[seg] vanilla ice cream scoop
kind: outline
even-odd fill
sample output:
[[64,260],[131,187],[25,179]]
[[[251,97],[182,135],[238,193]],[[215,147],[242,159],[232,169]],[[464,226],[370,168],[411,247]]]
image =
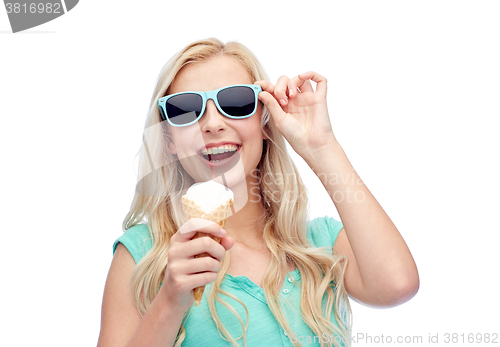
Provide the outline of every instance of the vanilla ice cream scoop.
[[183,198],[189,199],[197,205],[204,213],[208,214],[216,209],[234,199],[234,194],[230,189],[214,181],[206,181],[208,182],[197,183],[193,184],[187,191]]

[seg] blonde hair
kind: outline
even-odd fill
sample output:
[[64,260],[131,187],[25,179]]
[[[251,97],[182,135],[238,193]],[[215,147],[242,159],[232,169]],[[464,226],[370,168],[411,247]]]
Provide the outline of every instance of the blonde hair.
[[[301,291],[300,306],[303,320],[316,336],[336,334],[345,344],[349,346],[351,325],[351,311],[344,283],[344,275],[347,262],[346,257],[338,255],[330,249],[312,247],[307,238],[307,193],[296,168],[286,150],[284,139],[272,122],[268,122],[270,114],[264,106],[262,114],[262,130],[267,138],[264,142],[262,158],[257,168],[257,174],[267,179],[260,179],[260,192],[265,213],[265,224],[262,237],[271,253],[271,259],[263,279],[263,288],[268,305],[279,324],[289,336],[293,334],[280,305],[277,279],[284,279],[290,263],[297,267],[301,276]],[[161,71],[151,101],[146,124],[149,133],[139,153],[139,177],[143,177],[138,184],[130,210],[123,223],[123,231],[142,222],[147,222],[152,240],[152,247],[133,270],[130,285],[132,296],[139,312],[143,316],[159,291],[167,264],[167,253],[170,239],[184,222],[180,205],[181,192],[194,182],[171,153],[165,148],[170,139],[168,127],[162,125],[158,107],[158,99],[164,96],[176,75],[184,65],[206,60],[219,54],[236,59],[245,67],[253,81],[268,79],[259,62],[249,49],[237,42],[222,43],[215,38],[194,42],[180,51],[167,62]],[[226,295],[238,301],[246,310],[248,325],[248,310],[239,299],[219,288],[229,267],[230,260],[227,252],[222,263],[222,268],[208,295],[209,310],[222,338],[237,346],[236,340],[242,338],[246,347],[246,328],[236,311],[220,298],[219,294]],[[221,322],[215,308],[216,300],[236,315],[242,326],[243,335],[234,339]],[[174,347],[180,346],[187,333],[182,324]],[[340,345],[339,341],[322,342],[321,346]],[[332,310],[339,327],[330,321]],[[163,162],[170,164],[157,167],[153,164]]]

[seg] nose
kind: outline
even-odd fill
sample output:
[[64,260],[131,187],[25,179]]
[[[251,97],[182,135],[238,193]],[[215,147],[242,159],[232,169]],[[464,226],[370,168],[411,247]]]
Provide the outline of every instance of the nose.
[[222,131],[226,129],[225,117],[220,113],[215,104],[213,100],[209,99],[206,105],[205,111],[199,122],[202,132],[207,132],[215,134]]

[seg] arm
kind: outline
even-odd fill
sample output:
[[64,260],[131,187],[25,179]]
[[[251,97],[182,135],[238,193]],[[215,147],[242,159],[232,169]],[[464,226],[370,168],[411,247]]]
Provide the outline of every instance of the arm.
[[338,211],[344,226],[335,243],[336,250],[349,258],[345,276],[346,289],[353,298],[367,305],[385,307],[398,305],[407,301],[415,295],[419,286],[419,276],[414,260],[405,242],[394,224],[354,170],[338,143],[334,143],[317,152],[307,160],[320,179],[334,203]]
[[[294,149],[307,163],[318,176],[335,204],[345,228],[341,231],[334,247],[348,258],[348,263],[345,276],[346,289],[353,298],[368,305],[377,306],[393,306],[403,303],[415,295],[419,286],[419,279],[417,269],[411,254],[399,232],[385,212],[361,180],[350,163],[333,133],[326,104],[326,79],[312,71],[290,79],[283,75],[274,86],[265,81],[256,82],[264,89],[259,95],[260,100],[267,106],[271,113],[275,125]],[[316,91],[313,90],[310,80],[317,82]]]
[[[162,286],[142,319],[139,314],[130,294],[129,283],[135,264],[133,257],[123,245],[119,244],[114,256],[105,286],[102,309],[101,331],[98,342],[98,347],[158,347],[173,346],[185,313],[194,302],[193,289],[215,281],[221,268],[221,262],[226,251],[234,245],[234,239],[225,236],[226,232],[216,223],[201,219],[193,218],[188,221],[171,237],[168,252],[168,261]],[[221,238],[220,244],[208,237],[192,238],[198,231]],[[207,252],[211,257],[196,258],[193,256]]]
[[131,298],[128,284],[135,264],[134,260],[128,251],[123,245],[119,244],[116,250],[109,272],[105,287],[102,308],[101,330],[98,342],[98,347],[167,346],[173,346],[178,331],[182,321],[184,312],[175,309],[165,298],[164,291],[160,290],[142,320]]

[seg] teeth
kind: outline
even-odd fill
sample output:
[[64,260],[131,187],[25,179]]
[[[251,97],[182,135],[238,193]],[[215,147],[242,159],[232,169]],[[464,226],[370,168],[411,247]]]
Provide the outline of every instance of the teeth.
[[214,154],[218,154],[231,151],[235,151],[237,150],[237,146],[235,145],[223,145],[225,146],[216,147],[212,147],[208,149],[205,148],[201,150],[201,152],[203,155]]

